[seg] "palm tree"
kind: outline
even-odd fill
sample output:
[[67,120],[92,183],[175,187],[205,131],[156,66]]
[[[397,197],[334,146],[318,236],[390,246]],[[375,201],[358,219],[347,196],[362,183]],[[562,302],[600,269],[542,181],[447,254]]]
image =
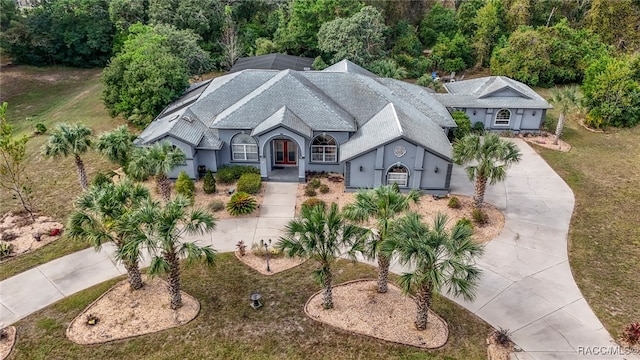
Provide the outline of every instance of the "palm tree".
[[444,228],[448,220],[446,215],[438,213],[434,219],[432,228],[421,222],[421,215],[414,213],[409,213],[395,223],[393,233],[389,240],[384,243],[381,251],[389,256],[395,253],[403,266],[410,266],[414,272],[404,273],[399,277],[398,281],[404,293],[413,295],[417,308],[415,324],[418,330],[425,330],[427,326],[428,316],[433,293],[446,286],[448,295],[460,296],[468,300],[473,299],[480,274],[480,270],[475,266],[474,260],[483,253],[483,247],[471,239],[472,231],[469,226],[462,224],[456,224],[450,233]]
[[135,148],[128,165],[128,174],[138,179],[143,179],[149,176],[154,176],[158,190],[165,202],[170,201],[171,191],[171,183],[166,175],[179,165],[183,164],[187,160],[184,152],[167,141],[155,143],[149,147],[141,148]]
[[521,158],[521,154],[515,144],[506,140],[500,139],[498,135],[494,133],[487,133],[484,137],[484,142],[479,135],[474,134],[470,134],[457,141],[453,146],[453,159],[454,163],[460,165],[472,163],[475,165],[469,165],[465,169],[470,180],[475,180],[474,202],[474,206],[478,208],[482,207],[486,188],[487,182],[491,185],[504,180],[506,177],[506,169],[513,164],[518,163]]
[[175,199],[169,201],[163,205],[150,200],[132,216],[144,228],[145,236],[140,238],[124,247],[123,255],[135,250],[136,246],[145,245],[153,255],[149,269],[150,275],[160,275],[167,274],[171,299],[170,304],[171,309],[179,309],[182,305],[180,270],[180,258],[186,258],[188,264],[197,260],[203,260],[209,265],[214,264],[215,252],[210,246],[201,247],[192,242],[181,242],[181,237],[185,235],[196,236],[203,235],[215,229],[215,222],[213,217],[205,211],[198,209],[187,211],[191,204],[190,200],[179,194]]
[[144,202],[150,199],[149,190],[142,185],[133,184],[130,180],[126,179],[118,184],[108,183],[97,186],[92,186],[76,200],[75,209],[68,220],[67,231],[71,238],[88,241],[98,252],[103,244],[109,242],[113,243],[117,249],[118,258],[123,264],[127,271],[129,284],[133,290],[140,289],[143,285],[138,263],[139,259],[138,247],[131,247],[127,255],[122,252],[123,248],[129,243],[136,241],[141,235],[139,227],[132,215]]
[[129,161],[134,148],[133,143],[137,135],[132,134],[126,125],[123,125],[110,132],[105,132],[98,137],[95,145],[96,149],[110,161],[121,166],[126,171],[126,167]]
[[80,184],[85,192],[88,188],[87,177],[83,162],[80,156],[86,152],[92,145],[92,141],[91,136],[92,132],[90,128],[82,124],[71,125],[66,123],[62,123],[57,125],[48,138],[46,143],[42,147],[43,156],[56,158],[60,156],[66,157],[70,155],[74,156],[79,176]]
[[388,289],[387,285],[390,262],[390,258],[379,251],[381,246],[388,238],[391,222],[395,217],[408,210],[411,203],[417,203],[421,195],[419,191],[411,190],[405,195],[401,193],[397,184],[385,185],[369,190],[360,190],[356,195],[355,202],[345,206],[344,211],[345,217],[350,220],[363,224],[371,220],[375,222],[375,228],[373,236],[369,237],[364,247],[365,249],[364,255],[371,260],[377,257],[378,265],[378,277],[377,284],[379,293],[386,293]]
[[332,276],[331,267],[339,256],[345,255],[355,261],[355,257],[367,232],[366,230],[346,222],[339,210],[337,204],[333,203],[327,211],[322,205],[310,207],[302,207],[300,217],[290,221],[286,227],[286,237],[281,237],[276,247],[281,250],[289,257],[297,256],[314,259],[321,267],[313,272],[314,277],[319,283],[324,285],[323,302],[323,308],[328,309],[333,308],[332,289]]
[[554,145],[557,145],[565,123],[566,114],[573,109],[579,106],[580,101],[579,96],[579,90],[577,86],[568,86],[563,88],[557,88],[552,89],[551,94],[550,102],[556,105],[560,112],[559,118],[555,133]]

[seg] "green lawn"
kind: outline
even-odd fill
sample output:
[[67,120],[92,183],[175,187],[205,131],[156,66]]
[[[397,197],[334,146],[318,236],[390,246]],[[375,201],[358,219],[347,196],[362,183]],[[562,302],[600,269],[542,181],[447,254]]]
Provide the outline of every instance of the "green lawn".
[[580,126],[575,120],[570,120],[562,138],[574,147],[568,154],[537,148],[543,157],[563,178],[573,190],[576,200],[569,236],[569,255],[573,276],[589,304],[614,338],[619,337],[624,326],[632,322],[640,321],[640,309],[638,298],[640,286],[640,198],[640,126],[633,129],[613,129],[606,133],[593,133]]
[[[450,324],[450,340],[441,350],[427,351],[388,343],[363,336],[352,335],[313,321],[304,314],[303,307],[308,298],[319,289],[310,275],[314,263],[308,262],[297,268],[270,277],[261,275],[242,264],[231,253],[219,255],[217,264],[211,268],[198,265],[183,272],[184,290],[201,301],[201,312],[195,320],[184,326],[137,338],[100,345],[82,346],[70,342],[65,336],[66,327],[74,317],[116,281],[109,281],[65,299],[17,323],[19,333],[16,347],[9,359],[33,359],[56,358],[63,359],[106,358],[129,359],[186,359],[190,358],[247,359],[486,359],[485,337],[491,330],[490,326],[465,310],[445,299],[436,297],[432,308]],[[367,265],[341,261],[336,273],[336,283],[366,277],[375,277],[375,269]],[[249,294],[255,291],[262,293],[265,306],[257,312],[249,307]]]

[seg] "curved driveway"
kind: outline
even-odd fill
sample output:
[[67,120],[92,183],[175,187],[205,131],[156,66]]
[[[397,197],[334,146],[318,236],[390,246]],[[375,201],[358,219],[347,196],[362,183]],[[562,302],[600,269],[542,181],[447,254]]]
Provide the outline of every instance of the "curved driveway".
[[[636,359],[640,357],[597,355],[604,352],[611,353],[619,350],[582,296],[573,279],[567,256],[567,234],[574,203],[572,191],[554,171],[521,139],[513,139],[524,155],[521,163],[509,169],[507,181],[488,188],[485,200],[495,205],[505,213],[505,229],[498,237],[487,244],[485,253],[479,263],[484,270],[476,300],[472,302],[456,301],[492,325],[512,331],[514,342],[525,351],[514,354],[515,359],[585,359],[584,354],[593,354],[594,359]],[[57,259],[0,282],[0,324],[8,325],[71,294],[125,273],[123,268],[115,264],[111,256],[113,248],[106,245],[101,253],[88,249]],[[217,251],[233,251],[237,240],[277,239],[284,225],[293,217],[296,184],[273,183],[269,182],[259,218],[220,220],[216,230],[203,244],[212,244]],[[473,187],[461,168],[454,168],[452,180],[452,193],[473,195]],[[395,272],[403,271],[397,266],[391,269]]]

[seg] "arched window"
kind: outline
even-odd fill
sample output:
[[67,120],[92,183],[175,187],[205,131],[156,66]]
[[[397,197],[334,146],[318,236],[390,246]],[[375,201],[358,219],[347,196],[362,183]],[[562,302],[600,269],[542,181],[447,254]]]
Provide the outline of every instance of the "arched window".
[[511,114],[510,110],[506,109],[502,109],[497,112],[495,120],[494,125],[508,126],[510,123]]
[[395,164],[390,167],[387,173],[387,182],[386,180],[387,185],[394,184],[394,183],[401,187],[407,187],[408,185],[409,170],[405,165],[398,163],[400,164]]
[[256,140],[248,134],[237,134],[232,138],[231,142],[232,156],[232,160],[237,161],[258,161],[258,146]]
[[328,135],[319,135],[313,139],[311,146],[311,162],[324,162],[333,163],[337,162],[337,154],[338,144],[336,140],[332,137]]

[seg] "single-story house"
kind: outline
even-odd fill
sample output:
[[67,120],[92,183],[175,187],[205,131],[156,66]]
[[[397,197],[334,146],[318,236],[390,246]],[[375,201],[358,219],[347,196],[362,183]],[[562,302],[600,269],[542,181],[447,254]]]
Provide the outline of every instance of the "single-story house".
[[135,144],[139,146],[167,140],[185,152],[188,161],[169,176],[174,177],[183,169],[194,179],[203,168],[216,171],[219,166],[233,164],[251,165],[259,168],[263,179],[283,179],[284,173],[290,181],[304,181],[307,170],[344,173],[346,189],[370,188],[385,184],[395,183],[404,188],[420,188],[432,193],[445,193],[449,191],[452,165],[452,148],[447,138],[448,129],[456,126],[448,110],[434,98],[430,90],[402,81],[379,77],[345,59],[322,71],[270,70],[247,69],[193,85],[177,100],[168,106],[136,139]]
[[469,117],[473,125],[479,122],[483,124],[486,130],[495,131],[511,130],[515,133],[524,132],[538,132],[543,124],[547,109],[553,108],[547,101],[525,84],[503,76],[490,76],[474,79],[447,83],[443,84],[449,94],[435,94],[436,99],[451,111],[460,110],[465,112]]

